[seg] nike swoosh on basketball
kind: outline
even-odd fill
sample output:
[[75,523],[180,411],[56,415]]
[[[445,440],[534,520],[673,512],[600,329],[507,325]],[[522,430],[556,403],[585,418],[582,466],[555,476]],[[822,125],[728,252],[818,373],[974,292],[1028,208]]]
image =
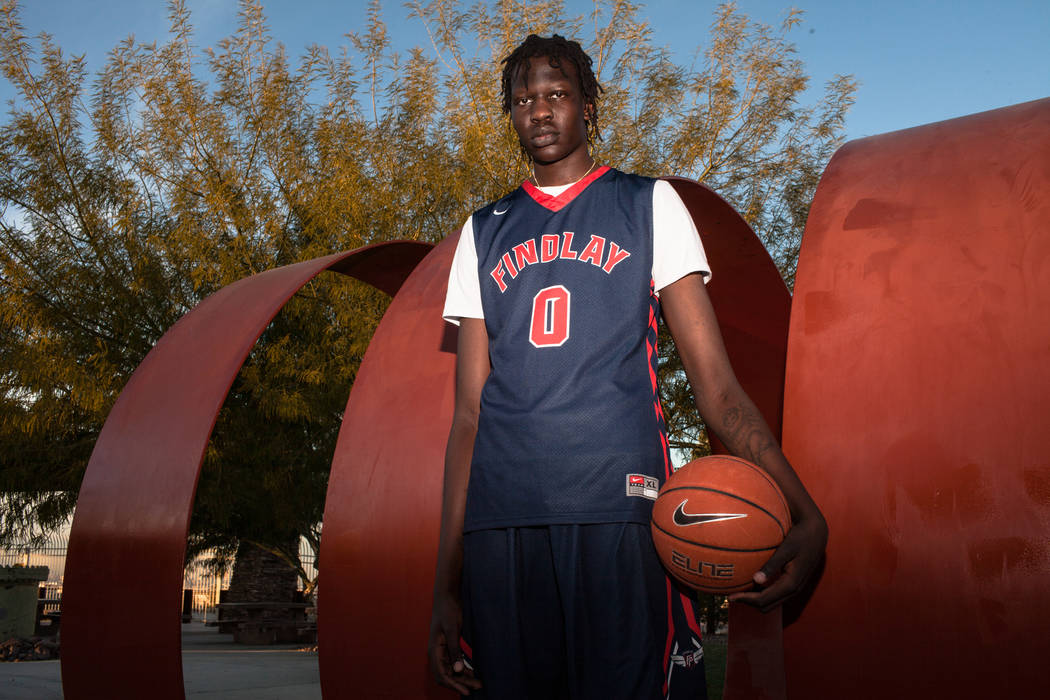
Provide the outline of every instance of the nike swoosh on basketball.
[[684,508],[688,500],[679,504],[673,514],[673,521],[675,525],[683,527],[693,525],[748,517],[745,514],[714,513],[704,514],[694,514],[686,513]]

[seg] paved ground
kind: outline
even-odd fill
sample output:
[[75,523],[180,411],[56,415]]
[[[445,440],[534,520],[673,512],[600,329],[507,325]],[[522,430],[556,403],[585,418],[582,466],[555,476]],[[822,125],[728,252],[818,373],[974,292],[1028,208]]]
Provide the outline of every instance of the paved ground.
[[[291,645],[279,645],[254,647],[234,644],[231,635],[221,635],[215,630],[196,622],[183,626],[183,672],[187,699],[200,700],[321,700],[317,653],[304,652]],[[62,700],[60,661],[0,663],[0,698],[7,700]]]

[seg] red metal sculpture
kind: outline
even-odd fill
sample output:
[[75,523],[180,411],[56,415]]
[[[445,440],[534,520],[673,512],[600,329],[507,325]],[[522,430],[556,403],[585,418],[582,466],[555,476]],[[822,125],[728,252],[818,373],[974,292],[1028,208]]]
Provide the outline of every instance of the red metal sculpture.
[[1046,440],[1050,417],[1050,98],[1003,109],[852,142],[840,149],[828,166],[811,208],[801,253],[792,312],[785,399],[784,449],[826,514],[830,530],[826,572],[802,616],[785,630],[786,666],[790,695],[803,698],[940,698],[1043,697],[1050,684],[1050,441]]
[[80,492],[69,542],[63,598],[62,661],[63,693],[68,700],[86,700],[149,697],[158,700],[183,698],[180,627],[181,592],[187,531],[202,456],[219,409],[250,348],[280,308],[301,287],[326,268],[364,280],[391,294],[430,248],[427,244],[401,242],[382,244],[276,269],[240,281],[213,294],[173,326],[137,368],[109,415],[92,454]]

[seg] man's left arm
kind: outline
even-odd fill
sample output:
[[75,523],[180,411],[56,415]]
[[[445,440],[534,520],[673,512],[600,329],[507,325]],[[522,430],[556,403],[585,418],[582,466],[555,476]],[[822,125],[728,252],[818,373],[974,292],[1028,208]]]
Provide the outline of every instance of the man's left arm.
[[818,567],[827,542],[827,526],[822,514],[782,452],[764,418],[740,385],[733,371],[721,335],[714,311],[700,274],[692,273],[661,289],[660,296],[663,315],[673,337],[692,389],[697,408],[705,423],[734,455],[758,465],[773,477],[783,492],[791,511],[792,527],[784,541],[753,579],[764,588],[759,591],[733,594],[729,600],[749,603],[766,611],[782,603],[801,588]]

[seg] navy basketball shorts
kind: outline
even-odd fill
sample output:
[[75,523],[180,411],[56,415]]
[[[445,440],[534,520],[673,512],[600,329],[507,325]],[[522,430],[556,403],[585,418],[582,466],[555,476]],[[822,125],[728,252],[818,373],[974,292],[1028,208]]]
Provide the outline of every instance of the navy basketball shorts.
[[707,698],[700,629],[692,599],[671,584],[656,556],[648,526],[635,523],[611,523],[481,530],[464,534],[463,593],[463,648],[483,688],[469,697],[496,700],[617,700],[691,700]]

